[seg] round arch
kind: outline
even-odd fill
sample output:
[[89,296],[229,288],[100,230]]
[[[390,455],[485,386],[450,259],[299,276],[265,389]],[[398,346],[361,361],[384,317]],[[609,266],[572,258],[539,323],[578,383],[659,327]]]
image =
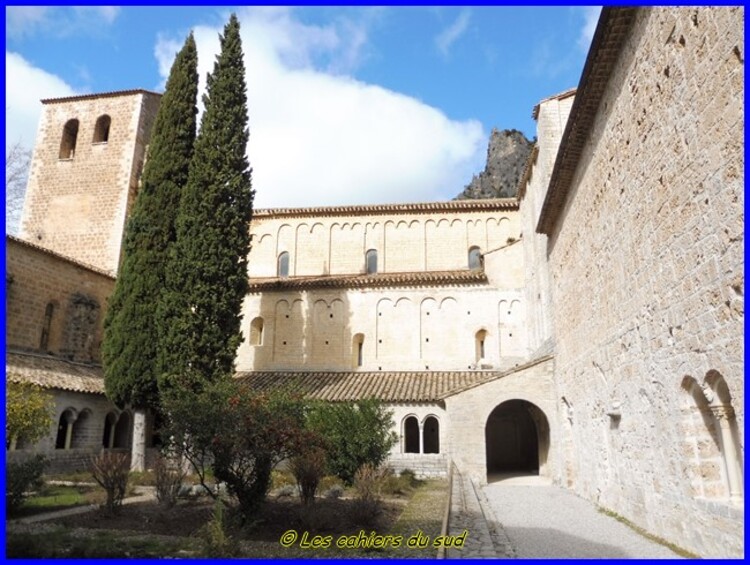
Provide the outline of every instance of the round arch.
[[534,404],[526,400],[514,399],[503,402],[494,408],[487,419],[485,430],[486,467],[488,478],[492,475],[544,475],[550,446],[550,428],[548,419],[542,410]]

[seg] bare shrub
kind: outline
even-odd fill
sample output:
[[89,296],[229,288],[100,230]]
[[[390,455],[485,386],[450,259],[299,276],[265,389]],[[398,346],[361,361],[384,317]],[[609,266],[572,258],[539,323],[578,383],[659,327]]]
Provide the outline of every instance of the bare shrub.
[[91,459],[91,473],[94,479],[105,491],[107,495],[105,507],[110,513],[114,513],[121,505],[126,493],[129,475],[129,463],[127,455],[123,454],[105,452]]
[[303,504],[308,505],[314,503],[317,490],[326,468],[326,460],[325,453],[320,449],[313,448],[300,455],[293,457],[290,462],[290,469],[296,480],[301,500]]
[[159,456],[156,460],[154,468],[155,476],[156,496],[159,503],[168,508],[172,507],[176,504],[183,482],[186,477],[186,473],[179,461],[171,460],[163,456]]
[[373,525],[381,511],[383,487],[390,473],[388,467],[377,467],[367,463],[357,470],[354,477],[354,486],[356,494],[351,504],[352,519],[356,522],[363,525]]

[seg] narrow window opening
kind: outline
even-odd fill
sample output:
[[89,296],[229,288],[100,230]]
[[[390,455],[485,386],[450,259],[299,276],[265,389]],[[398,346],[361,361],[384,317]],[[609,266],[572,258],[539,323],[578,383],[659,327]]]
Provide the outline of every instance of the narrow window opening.
[[353,349],[354,367],[361,367],[363,364],[363,351],[364,335],[358,332],[353,338]]
[[257,317],[252,320],[251,324],[250,333],[250,345],[257,346],[262,345],[263,341],[263,336],[264,322],[262,317]]
[[470,270],[478,270],[482,268],[482,257],[481,250],[478,246],[473,246],[469,249],[468,256],[468,266]]
[[74,157],[76,147],[79,125],[79,121],[76,119],[71,119],[64,126],[59,155],[59,159],[73,159]]
[[378,269],[377,262],[378,264],[377,250],[371,249],[366,252],[366,274],[376,274]]
[[436,417],[430,416],[425,419],[423,426],[423,438],[424,454],[436,454],[440,453],[439,446],[439,423]]
[[111,117],[107,115],[103,115],[98,118],[96,123],[94,132],[93,143],[108,143],[111,121]]
[[278,258],[277,271],[278,276],[284,278],[289,276],[289,253],[285,251],[279,254]]
[[417,418],[413,416],[408,416],[404,422],[404,453],[419,453],[419,427]]
[[54,303],[48,303],[46,307],[44,320],[42,330],[40,342],[40,349],[47,352],[49,344],[49,338],[51,326],[52,319],[54,311]]

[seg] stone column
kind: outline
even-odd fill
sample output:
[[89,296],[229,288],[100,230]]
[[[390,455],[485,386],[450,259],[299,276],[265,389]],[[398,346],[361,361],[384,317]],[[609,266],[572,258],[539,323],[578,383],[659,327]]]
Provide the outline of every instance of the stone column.
[[424,454],[424,424],[423,422],[419,422],[418,426],[419,432],[419,454]]
[[734,412],[731,406],[721,405],[710,407],[712,413],[716,419],[718,426],[721,439],[723,456],[724,456],[729,484],[730,496],[731,501],[737,503],[742,502],[742,480],[737,458],[737,451],[731,428],[731,421],[734,417]]
[[145,409],[134,409],[133,414],[133,429],[132,444],[131,471],[145,471],[146,417],[146,413]]
[[66,432],[64,448],[65,450],[69,450],[71,447],[72,437],[73,425],[73,421],[66,420]]

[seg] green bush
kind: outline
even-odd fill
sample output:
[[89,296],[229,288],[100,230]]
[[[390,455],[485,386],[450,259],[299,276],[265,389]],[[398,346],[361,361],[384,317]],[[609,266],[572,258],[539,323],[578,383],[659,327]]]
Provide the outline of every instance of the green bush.
[[34,384],[6,382],[6,448],[10,447],[13,440],[21,440],[33,444],[49,433],[53,421],[52,416],[54,403],[51,395],[40,387]]
[[355,474],[362,465],[369,464],[376,467],[383,463],[388,456],[391,447],[399,440],[393,430],[392,412],[388,411],[382,403],[374,399],[355,402],[329,403],[315,403],[309,411],[307,421],[309,428],[322,436],[327,446],[328,465],[329,471],[339,477],[348,485],[353,484]]
[[48,462],[42,454],[38,454],[22,462],[9,462],[6,467],[6,506],[8,513],[12,513],[18,510],[22,504],[26,493],[31,490],[35,490],[41,488],[43,484],[42,476]]
[[219,498],[215,503],[213,515],[210,521],[201,529],[200,536],[203,542],[203,549],[206,557],[218,558],[237,557],[239,552],[239,545],[229,532],[224,504]]

